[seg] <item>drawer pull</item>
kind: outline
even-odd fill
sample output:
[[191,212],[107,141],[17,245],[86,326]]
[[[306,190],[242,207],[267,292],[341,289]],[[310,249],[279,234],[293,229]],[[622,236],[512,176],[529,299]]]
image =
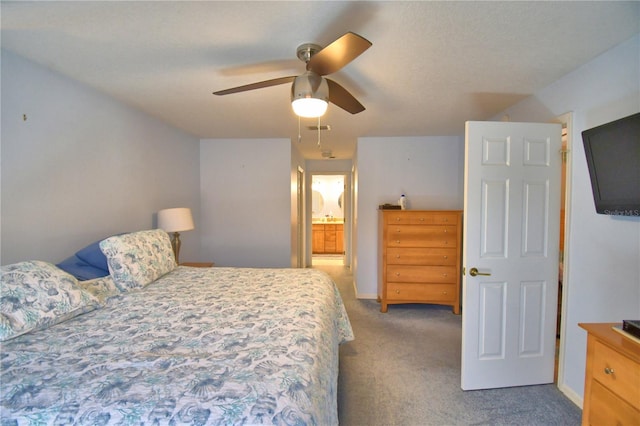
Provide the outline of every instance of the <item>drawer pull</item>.
[[400,241],[401,240],[396,240],[396,244],[397,242],[399,245]]
[[447,233],[449,231],[446,229],[445,228],[444,233]]
[[421,217],[420,220],[420,221],[424,221],[425,219]]
[[614,369],[609,367],[605,367],[604,372],[605,374],[609,375],[613,375],[615,373]]
[[445,254],[444,259],[448,259],[448,256],[446,255]]
[[449,274],[445,273],[444,272],[443,277],[447,277],[448,275]]
[[400,294],[400,290],[396,290],[396,292],[395,290],[396,294]]
[[398,276],[399,278],[400,274],[399,272],[398,272],[396,272],[396,276]]
[[399,259],[400,257],[400,255],[396,255],[396,259]]

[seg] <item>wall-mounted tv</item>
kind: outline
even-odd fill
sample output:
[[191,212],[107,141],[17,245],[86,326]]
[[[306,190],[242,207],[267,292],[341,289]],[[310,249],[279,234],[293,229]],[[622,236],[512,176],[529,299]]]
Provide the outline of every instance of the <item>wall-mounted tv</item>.
[[640,216],[640,112],[633,115],[581,132],[591,181],[594,200],[597,213],[608,215]]

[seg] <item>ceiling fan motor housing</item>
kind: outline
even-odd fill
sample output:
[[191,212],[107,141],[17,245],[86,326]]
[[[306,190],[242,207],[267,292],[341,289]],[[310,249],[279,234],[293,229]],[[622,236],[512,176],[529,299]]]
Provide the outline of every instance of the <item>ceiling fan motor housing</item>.
[[321,76],[311,71],[306,71],[305,73],[295,78],[292,87],[291,99],[293,101],[297,99],[310,98],[322,99],[323,100],[328,101],[329,97],[329,89],[326,80]]

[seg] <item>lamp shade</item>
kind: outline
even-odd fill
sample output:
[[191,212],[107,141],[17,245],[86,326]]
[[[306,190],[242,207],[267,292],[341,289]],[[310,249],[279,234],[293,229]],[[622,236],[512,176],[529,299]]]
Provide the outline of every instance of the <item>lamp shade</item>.
[[158,227],[168,232],[179,232],[193,230],[194,228],[194,224],[190,208],[172,208],[158,211]]
[[307,71],[302,75],[296,77],[292,86],[291,98],[292,100],[292,108],[297,115],[303,117],[321,117],[326,111],[328,106],[329,90],[326,80],[319,75],[311,71]]

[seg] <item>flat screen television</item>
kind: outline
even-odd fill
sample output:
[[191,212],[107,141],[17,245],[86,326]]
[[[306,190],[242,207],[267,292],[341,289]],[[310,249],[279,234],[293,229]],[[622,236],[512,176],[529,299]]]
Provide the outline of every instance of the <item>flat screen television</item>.
[[640,216],[640,112],[627,117],[583,131],[582,135],[595,205],[597,213],[607,215]]

